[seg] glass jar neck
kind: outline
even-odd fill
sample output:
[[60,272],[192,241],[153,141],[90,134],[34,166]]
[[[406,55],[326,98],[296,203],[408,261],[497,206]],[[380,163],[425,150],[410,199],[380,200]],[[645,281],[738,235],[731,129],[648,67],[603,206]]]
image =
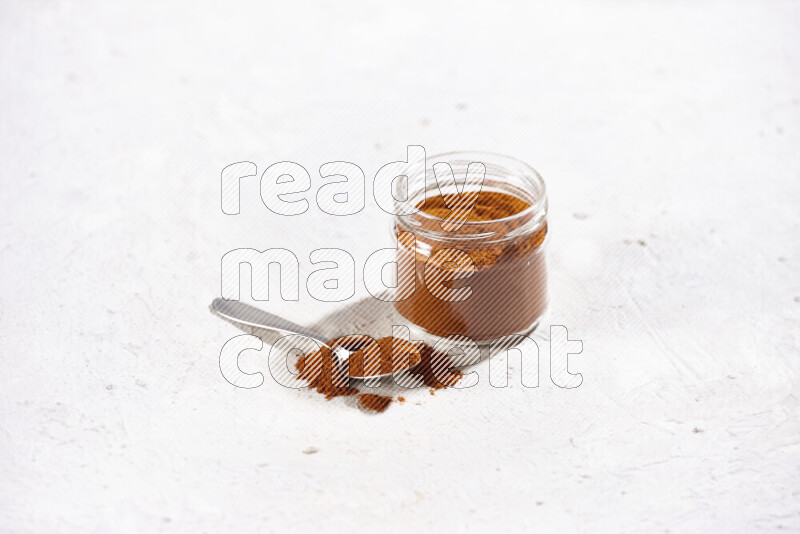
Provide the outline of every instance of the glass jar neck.
[[[405,180],[396,180],[392,192],[395,199],[396,213],[405,213],[396,217],[397,230],[411,232],[421,237],[445,243],[465,245],[508,240],[535,231],[546,223],[547,200],[544,182],[535,170],[521,161],[502,155],[480,152],[455,152],[437,155],[409,165]],[[479,192],[468,199],[475,199],[475,204],[490,202],[500,194],[509,195],[524,202],[527,206],[522,211],[490,220],[476,220],[469,218],[454,230],[440,217],[427,213],[421,209],[426,200],[440,196],[457,201],[466,198],[465,192]],[[481,163],[485,169],[482,180],[475,181],[474,163]],[[448,202],[448,207],[454,206],[453,202]]]

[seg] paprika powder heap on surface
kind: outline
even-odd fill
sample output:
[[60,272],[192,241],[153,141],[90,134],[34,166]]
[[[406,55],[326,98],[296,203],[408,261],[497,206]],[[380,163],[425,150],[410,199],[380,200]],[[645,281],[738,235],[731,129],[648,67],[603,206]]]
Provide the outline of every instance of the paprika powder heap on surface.
[[[358,405],[363,409],[376,412],[384,412],[393,400],[393,396],[380,394],[387,391],[385,387],[370,389],[368,394],[349,383],[348,371],[353,370],[357,372],[364,369],[364,362],[369,366],[381,365],[384,369],[396,362],[398,365],[404,361],[406,366],[393,368],[395,373],[407,368],[410,376],[416,378],[431,391],[452,387],[462,378],[463,372],[453,368],[453,363],[447,354],[439,353],[423,343],[413,343],[397,338],[389,337],[381,338],[376,341],[366,336],[346,336],[331,340],[330,344],[334,349],[339,346],[356,351],[351,357],[351,363],[346,366],[340,365],[337,356],[327,347],[301,356],[295,363],[295,367],[299,372],[296,379],[308,382],[309,387],[329,400],[336,397],[358,396]],[[352,364],[352,357],[361,353],[362,362]],[[398,402],[405,402],[405,397],[398,397]]]

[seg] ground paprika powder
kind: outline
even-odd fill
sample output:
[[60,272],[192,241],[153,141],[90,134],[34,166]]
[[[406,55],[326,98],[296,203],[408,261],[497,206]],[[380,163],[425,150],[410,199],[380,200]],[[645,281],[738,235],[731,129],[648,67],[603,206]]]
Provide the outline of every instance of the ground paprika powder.
[[[453,335],[467,336],[476,341],[490,341],[502,336],[529,331],[547,308],[546,267],[542,246],[547,234],[547,223],[542,223],[532,230],[525,228],[533,214],[524,214],[531,204],[517,197],[501,192],[481,192],[465,224],[456,231],[444,234],[439,225],[450,211],[441,195],[429,198],[417,207],[430,218],[416,217],[420,224],[415,228],[414,279],[401,278],[398,284],[413,283],[415,288],[408,298],[396,302],[395,307],[401,315],[426,333],[442,337]],[[448,300],[441,297],[430,282],[436,279],[437,270],[443,273],[438,277],[448,279],[460,271],[463,278],[445,283],[448,289],[470,288],[471,295],[463,300]],[[453,263],[453,254],[440,254],[453,249],[463,252],[471,262],[460,264]],[[399,239],[400,247],[408,246],[409,240]],[[399,223],[397,233],[410,230]]]
[[[393,396],[381,394],[389,389],[381,387],[364,392],[350,383],[348,372],[362,372],[367,367],[380,366],[382,373],[386,368],[395,373],[407,368],[410,377],[415,377],[432,392],[436,390],[452,387],[461,379],[463,373],[453,367],[453,363],[447,354],[438,352],[423,343],[415,343],[392,337],[386,337],[375,340],[367,336],[345,336],[331,340],[330,346],[334,348],[341,346],[350,350],[355,350],[348,365],[340,365],[337,357],[327,346],[301,356],[295,363],[295,368],[299,372],[296,379],[306,381],[309,387],[329,400],[336,397],[358,396],[357,405],[367,411],[384,412],[393,401]],[[405,397],[398,397],[398,402],[405,402]],[[353,364],[353,355],[358,362]]]

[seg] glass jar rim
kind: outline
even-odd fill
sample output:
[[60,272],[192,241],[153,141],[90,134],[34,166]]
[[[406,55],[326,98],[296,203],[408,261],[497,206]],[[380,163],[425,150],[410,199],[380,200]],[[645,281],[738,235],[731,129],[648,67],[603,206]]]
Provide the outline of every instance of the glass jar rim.
[[[468,164],[474,162],[483,163],[486,167],[490,163],[508,171],[509,175],[516,175],[511,167],[518,166],[525,171],[524,175],[519,177],[532,181],[538,195],[527,208],[517,213],[503,218],[486,221],[466,221],[461,223],[470,227],[491,224],[512,222],[529,216],[538,223],[546,218],[548,206],[546,186],[544,180],[537,170],[530,165],[516,158],[507,155],[485,151],[453,151],[436,154],[425,159],[425,170],[424,183],[427,184],[427,171],[433,172],[433,165],[446,158],[450,159],[457,157]],[[432,222],[443,221],[443,218],[419,210],[409,214],[398,215],[399,218],[413,217]],[[417,161],[408,165],[407,178],[409,182],[412,174],[411,170],[416,168],[415,176],[420,174],[421,161]],[[428,160],[439,160],[428,165]],[[479,158],[487,159],[483,161]]]

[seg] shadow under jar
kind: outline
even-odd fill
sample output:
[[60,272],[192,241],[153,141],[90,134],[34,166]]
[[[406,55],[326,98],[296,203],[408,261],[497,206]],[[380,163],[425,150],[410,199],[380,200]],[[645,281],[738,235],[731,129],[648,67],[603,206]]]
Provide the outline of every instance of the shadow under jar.
[[[395,199],[409,199],[396,204],[396,211],[406,210],[407,214],[394,216],[394,232],[398,239],[398,267],[395,308],[409,322],[413,333],[424,338],[458,335],[467,336],[477,342],[489,342],[505,335],[530,333],[535,328],[548,306],[545,246],[547,231],[547,201],[544,182],[539,174],[527,164],[507,156],[478,152],[454,152],[428,158],[434,165],[427,166],[424,162],[410,165],[405,182],[396,180],[393,193]],[[440,177],[448,174],[447,166],[440,163],[448,163],[458,185],[450,178],[447,186],[437,184],[434,166]],[[485,177],[482,183],[475,179],[475,161],[485,165]],[[474,200],[474,204],[468,215],[465,208]],[[460,205],[456,188],[462,193]]]

